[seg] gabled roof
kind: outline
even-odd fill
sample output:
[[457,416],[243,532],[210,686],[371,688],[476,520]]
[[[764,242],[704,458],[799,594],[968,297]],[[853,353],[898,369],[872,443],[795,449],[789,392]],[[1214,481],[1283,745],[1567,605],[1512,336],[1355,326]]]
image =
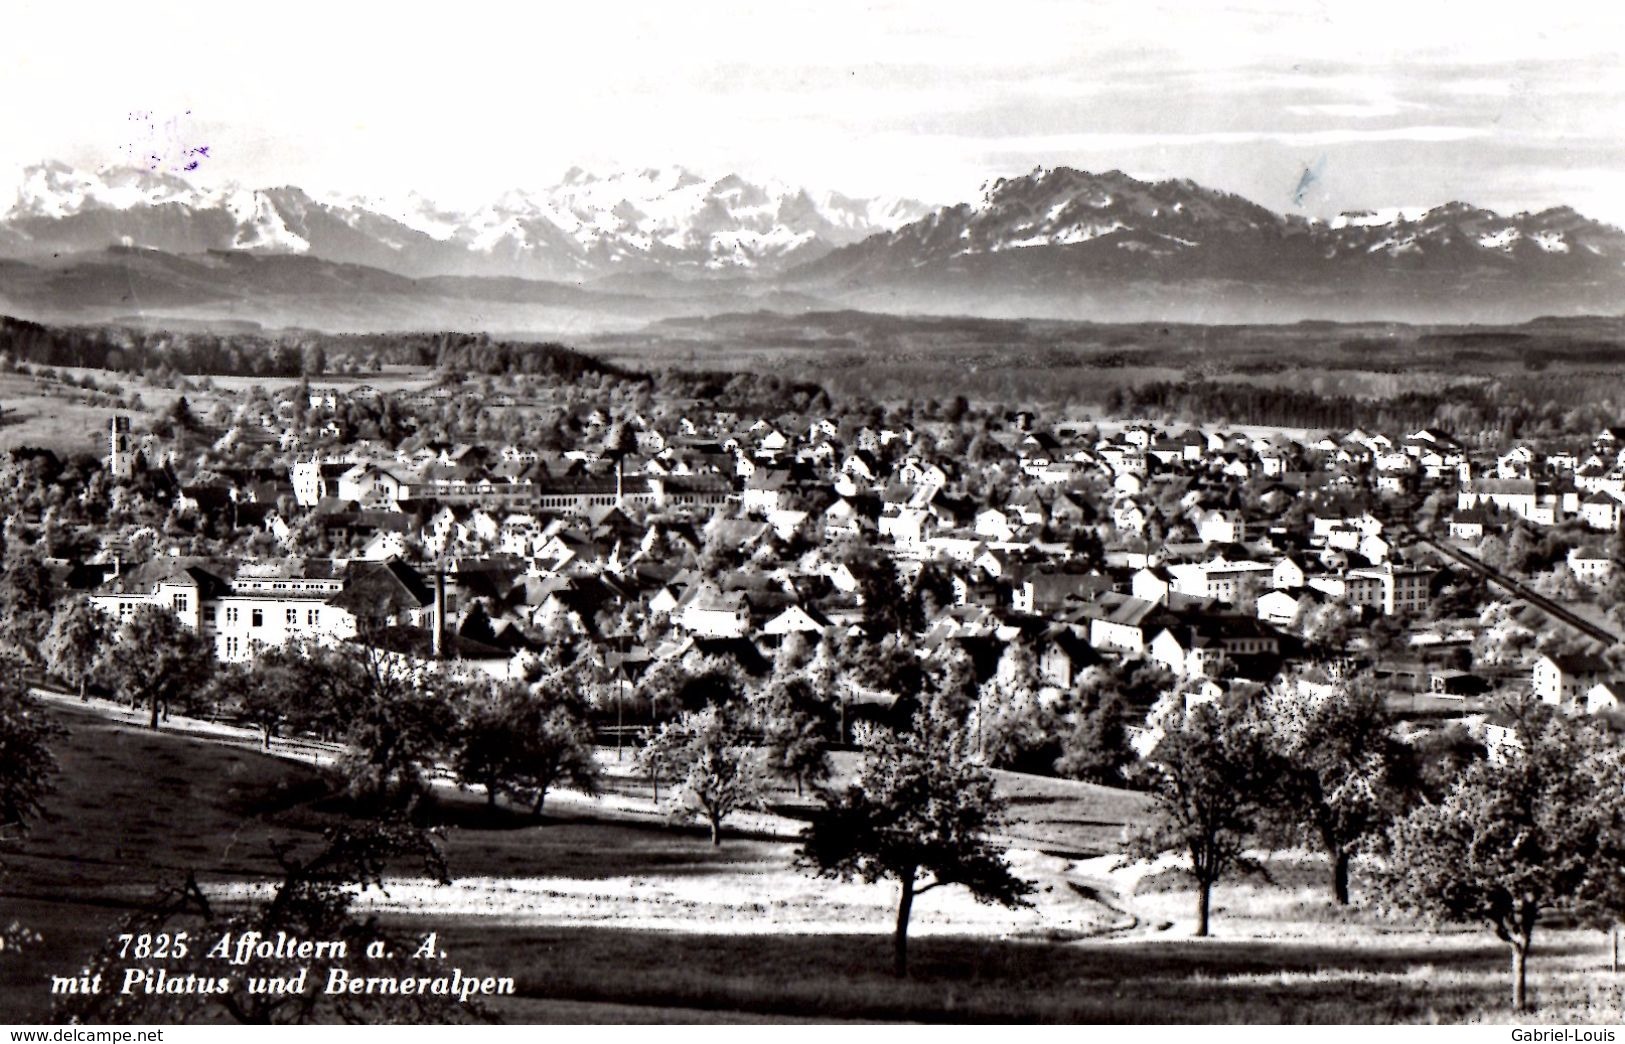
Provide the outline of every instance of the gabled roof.
[[1592,654],[1547,654],[1545,658],[1552,662],[1563,674],[1582,675],[1608,675],[1612,669],[1607,661],[1600,656]]
[[759,677],[771,671],[772,665],[753,642],[745,638],[708,638],[696,637],[691,640],[693,649],[703,655],[720,657],[733,661],[750,675]]
[[352,562],[347,573],[345,589],[331,600],[333,605],[346,609],[359,617],[376,619],[432,606],[434,599],[432,583],[415,569],[396,558],[381,562]]
[[820,611],[815,607],[806,605],[794,604],[788,606],[767,623],[771,623],[793,613],[799,613],[806,617],[814,626],[820,629],[831,627],[831,621]]
[[1073,632],[1069,627],[1054,628],[1043,637],[1041,647],[1057,649],[1067,657],[1075,667],[1088,666],[1103,662],[1101,655],[1084,639]]
[[[433,638],[432,633],[425,628],[400,625],[387,627],[370,636],[370,643],[376,648],[403,655],[426,659],[431,657]],[[445,658],[459,660],[508,660],[512,655],[507,651],[460,635],[448,629],[441,637]]]
[[229,592],[230,588],[224,577],[235,571],[231,563],[218,563],[203,559],[160,558],[124,568],[119,575],[109,579],[99,593],[151,593],[159,583],[177,583],[196,587],[202,597],[215,597]]
[[1091,618],[1131,626],[1142,626],[1159,610],[1159,603],[1116,592],[1103,592],[1088,608],[1088,614]]

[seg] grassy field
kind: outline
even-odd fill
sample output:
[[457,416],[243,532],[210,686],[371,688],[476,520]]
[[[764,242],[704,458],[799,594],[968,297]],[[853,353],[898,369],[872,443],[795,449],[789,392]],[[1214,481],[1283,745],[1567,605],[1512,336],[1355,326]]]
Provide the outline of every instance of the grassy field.
[[[0,451],[23,446],[47,448],[64,455],[85,452],[105,454],[105,435],[110,417],[117,411],[130,415],[136,432],[149,431],[152,423],[184,393],[196,414],[207,415],[218,405],[237,407],[246,392],[259,387],[271,393],[296,386],[300,379],[220,376],[207,378],[209,386],[185,392],[149,383],[141,375],[63,367],[54,372],[75,378],[91,377],[103,388],[126,399],[139,395],[142,405],[141,409],[116,411],[108,405],[90,405],[90,393],[59,381],[18,373],[0,373]],[[338,375],[313,379],[312,386],[342,388],[366,385],[388,392],[415,391],[434,383],[434,374],[426,368],[394,367],[380,373],[356,376]],[[194,378],[199,385],[206,379]]]
[[[15,373],[0,373],[0,450],[29,446],[47,448],[62,454],[101,451],[104,447],[108,423],[113,411],[107,407],[88,405],[89,393],[54,382]],[[132,414],[136,428],[143,429],[150,423],[152,414],[135,410]]]
[[[477,794],[454,796],[442,806],[453,885],[398,878],[364,905],[401,928],[441,932],[444,947],[469,973],[513,975],[520,994],[497,1005],[508,1020],[612,1022],[811,1020],[1202,1022],[1406,1022],[1504,1020],[1506,954],[1486,931],[1431,932],[1328,902],[1324,865],[1309,857],[1282,861],[1274,883],[1242,880],[1218,889],[1213,939],[1191,940],[1192,894],[1178,874],[1117,870],[1111,848],[1144,799],[1108,789],[1001,774],[999,782],[1018,818],[1010,833],[1014,867],[1039,885],[1035,909],[1012,912],[977,905],[951,888],[930,894],[915,911],[914,974],[904,983],[888,974],[891,888],[819,881],[792,870],[794,819],[759,815],[714,849],[697,830],[670,828],[639,802],[640,783],[623,775],[601,803],[559,794],[544,824],[505,809],[489,812]],[[52,710],[71,731],[57,744],[63,783],[33,835],[1,847],[0,918],[37,929],[44,941],[0,959],[0,1021],[48,1017],[47,976],[75,970],[125,912],[141,903],[155,885],[193,868],[216,896],[251,890],[271,873],[270,840],[311,841],[333,818],[317,768],[177,733],[151,734],[93,710],[57,703]],[[1531,977],[1539,1022],[1616,1021],[1623,1015],[1620,980],[1604,971],[1600,935],[1542,931]]]

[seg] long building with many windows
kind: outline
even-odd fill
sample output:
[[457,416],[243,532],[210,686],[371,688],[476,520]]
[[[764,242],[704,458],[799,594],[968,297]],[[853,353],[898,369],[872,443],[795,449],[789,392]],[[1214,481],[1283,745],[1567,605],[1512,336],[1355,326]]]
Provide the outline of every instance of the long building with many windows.
[[402,562],[356,563],[341,571],[330,561],[306,560],[261,564],[158,560],[121,573],[91,595],[89,601],[116,620],[124,621],[145,605],[163,606],[208,638],[221,662],[243,662],[260,650],[297,640],[331,643],[357,636],[362,619],[432,629],[436,622],[436,600],[431,582]]

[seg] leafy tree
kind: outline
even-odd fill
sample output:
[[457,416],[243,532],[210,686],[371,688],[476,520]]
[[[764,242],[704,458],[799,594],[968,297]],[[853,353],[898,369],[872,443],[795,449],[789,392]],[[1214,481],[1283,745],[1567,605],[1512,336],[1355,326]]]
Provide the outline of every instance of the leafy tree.
[[819,876],[872,883],[888,877],[899,882],[899,896],[894,935],[894,971],[900,978],[907,975],[907,932],[916,896],[945,885],[964,885],[978,901],[1015,907],[1025,905],[1032,886],[1014,875],[989,835],[1001,826],[1005,803],[996,795],[991,773],[971,759],[962,727],[922,712],[904,733],[875,728],[866,735],[864,759],[856,781],[843,791],[832,794],[804,832],[797,865]]
[[1358,614],[1353,608],[1338,602],[1327,602],[1306,610],[1299,622],[1299,628],[1303,636],[1308,642],[1326,649],[1339,652],[1347,648],[1351,633],[1358,621]]
[[[63,730],[45,717],[39,704],[21,681],[21,665],[12,661],[0,683],[0,839],[27,832],[31,820],[41,815],[43,799],[53,790],[57,766],[49,747],[49,742]],[[41,941],[41,935],[16,921],[0,922],[0,958],[7,953]]]
[[44,641],[46,662],[51,672],[77,688],[81,700],[88,699],[87,688],[103,650],[114,637],[114,631],[105,615],[82,600],[70,600],[59,603]]
[[[1042,773],[1052,765],[1059,752],[1056,717],[1052,708],[1040,699],[1041,680],[1032,643],[1018,639],[1007,646],[992,677],[975,688],[973,706],[968,710],[971,738],[981,759],[991,767]],[[957,679],[942,679],[944,689],[975,681],[961,673]],[[961,660],[955,674],[969,666],[968,660]]]
[[738,668],[728,661],[717,657],[686,657],[661,662],[648,672],[638,686],[639,694],[650,702],[652,715],[664,707],[680,712],[701,710],[709,706],[739,702],[744,699],[744,686]]
[[10,556],[0,581],[0,629],[20,656],[32,665],[40,665],[40,650],[51,624],[54,605],[54,585],[41,560],[30,551]]
[[858,596],[862,604],[864,632],[874,641],[890,636],[913,636],[923,629],[923,613],[917,592],[905,591],[894,564],[890,560],[867,549],[856,549],[848,558],[848,565],[858,581]]
[[120,628],[117,641],[107,648],[103,660],[105,675],[114,688],[135,706],[147,706],[150,712],[149,728],[158,730],[161,710],[188,700],[206,685],[216,663],[206,641],[196,631],[182,623],[169,609],[156,605],[146,605],[138,609]]
[[1132,709],[1120,693],[1114,689],[1095,694],[1078,714],[1074,726],[1062,736],[1061,753],[1055,763],[1055,770],[1061,775],[1109,786],[1123,786],[1127,781],[1127,773],[1138,757],[1130,743],[1129,726],[1135,716]]
[[721,845],[721,823],[733,812],[762,806],[763,785],[756,751],[751,747],[746,717],[738,704],[720,704],[689,712],[649,733],[640,757],[652,776],[667,770],[679,782],[668,803],[674,818],[704,817],[709,826],[712,845]]
[[43,799],[52,789],[57,767],[48,742],[62,731],[46,718],[38,701],[29,694],[13,664],[0,681],[0,831],[26,830],[29,822],[41,813]]
[[351,797],[384,809],[412,808],[430,792],[430,775],[456,724],[451,682],[416,662],[393,656],[369,646],[355,646],[329,664],[332,685],[345,692],[354,709],[347,725],[345,752],[337,763]]
[[1625,820],[1625,770],[1620,749],[1585,722],[1572,721],[1535,703],[1514,709],[1516,745],[1496,758],[1474,762],[1459,776],[1442,801],[1418,806],[1389,829],[1390,852],[1379,879],[1393,906],[1440,920],[1486,923],[1510,949],[1512,1006],[1516,1012],[1527,1008],[1527,966],[1536,926],[1542,914],[1560,913],[1601,923],[1612,923],[1621,908],[1620,876]]
[[1284,685],[1268,694],[1264,717],[1269,745],[1282,770],[1279,782],[1281,801],[1277,807],[1289,832],[1313,837],[1332,862],[1334,899],[1341,906],[1349,903],[1349,873],[1353,856],[1379,835],[1390,819],[1394,805],[1390,768],[1396,757],[1396,743],[1383,694],[1372,686],[1338,678],[1332,691],[1318,695]]
[[494,805],[499,792],[533,801],[535,816],[541,816],[548,791],[562,783],[588,794],[598,794],[601,776],[595,756],[596,744],[587,706],[571,683],[570,672],[561,672],[530,687],[518,681],[492,687],[473,700],[456,732],[454,765],[462,781],[485,786],[489,803]]
[[1208,935],[1212,887],[1233,869],[1262,869],[1245,854],[1264,816],[1275,774],[1253,710],[1242,702],[1206,703],[1164,722],[1163,735],[1147,759],[1155,804],[1151,822],[1129,841],[1126,861],[1151,861],[1169,851],[1185,855],[1198,888],[1197,937]]
[[552,787],[563,785],[591,796],[599,794],[601,776],[596,759],[596,739],[584,704],[578,701],[544,691],[532,694],[523,706],[518,722],[518,761],[515,779],[519,790],[531,797],[535,816],[542,816],[546,795]]
[[766,768],[781,778],[793,781],[799,798],[805,786],[822,784],[828,777],[830,770],[827,746],[839,726],[839,715],[834,701],[803,673],[776,680],[766,691],[762,709]]
[[331,689],[333,660],[319,651],[290,644],[262,651],[250,662],[219,667],[211,685],[215,706],[257,726],[261,730],[262,749],[269,750],[273,737],[285,731],[309,730],[330,731],[337,726],[339,714]]
[[1407,804],[1442,802],[1460,775],[1475,761],[1482,761],[1487,755],[1484,746],[1460,721],[1414,738],[1406,751],[1407,757],[1391,767],[1391,778]]
[[517,744],[511,703],[504,690],[493,688],[477,693],[463,707],[454,735],[451,767],[462,784],[484,787],[489,807],[494,807],[500,795],[512,792],[512,775]]

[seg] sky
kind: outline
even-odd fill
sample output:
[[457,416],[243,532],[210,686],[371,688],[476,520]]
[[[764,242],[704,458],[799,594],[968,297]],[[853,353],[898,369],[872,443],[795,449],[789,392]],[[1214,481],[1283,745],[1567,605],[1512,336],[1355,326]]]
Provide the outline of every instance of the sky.
[[23,0],[7,4],[0,53],[0,211],[25,165],[51,158],[87,168],[138,162],[211,184],[298,185],[315,192],[395,196],[412,190],[454,206],[476,205],[505,191],[551,185],[572,165],[594,170],[679,165],[714,177],[731,172],[861,195],[901,195],[941,204],[974,199],[987,180],[1060,165],[1153,178],[1190,178],[1282,211],[1315,215],[1462,200],[1509,211],[1568,204],[1591,216],[1625,226],[1625,15],[1617,6],[1561,0],[1516,5],[1449,0],[1199,3],[1115,0],[938,2],[668,2],[361,4],[291,0],[268,6],[153,2],[67,6]]

